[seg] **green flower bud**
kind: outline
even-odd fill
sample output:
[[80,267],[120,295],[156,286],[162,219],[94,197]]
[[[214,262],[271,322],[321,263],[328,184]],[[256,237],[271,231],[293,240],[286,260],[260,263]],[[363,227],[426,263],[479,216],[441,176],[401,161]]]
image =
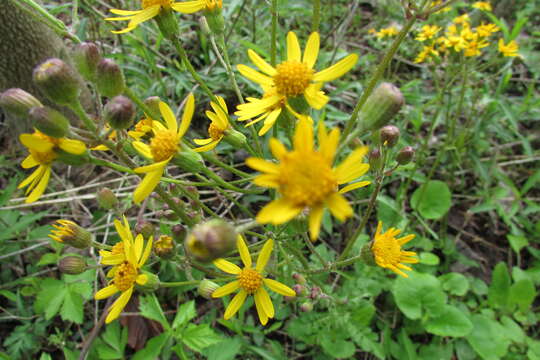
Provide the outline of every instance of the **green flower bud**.
[[159,28],[163,36],[167,39],[173,40],[177,35],[178,37],[179,31],[178,22],[171,8],[169,7],[162,7],[159,14],[155,18]]
[[97,66],[101,59],[101,53],[97,45],[93,43],[89,42],[84,42],[77,45],[73,52],[73,59],[76,67],[79,72],[83,77],[85,79],[89,81],[95,82],[97,73]]
[[373,170],[377,171],[382,167],[383,163],[383,161],[380,150],[377,148],[373,148],[370,152],[368,157],[370,166],[370,169]]
[[405,165],[411,162],[414,156],[415,152],[415,151],[411,146],[407,146],[400,150],[396,156],[396,161],[401,165]]
[[[148,107],[153,114],[158,115],[160,114],[159,104],[162,100],[157,96],[150,96],[144,100],[144,104]],[[152,117],[152,114],[148,114],[146,115]]]
[[391,125],[388,125],[381,128],[380,133],[380,141],[383,146],[394,147],[392,146],[396,145],[399,139],[400,133],[399,129],[395,126]]
[[200,172],[204,167],[204,163],[201,155],[191,149],[184,147],[181,152],[175,155],[172,160],[175,164],[179,166],[184,170],[188,172],[195,173]]
[[109,59],[102,59],[99,63],[97,68],[97,72],[96,83],[98,91],[101,95],[108,97],[114,97],[121,94],[125,88],[125,81],[123,73],[121,69],[113,60]]
[[376,264],[373,252],[372,251],[373,241],[371,241],[367,243],[362,247],[360,255],[361,255],[361,260],[366,264],[370,266],[375,266]]
[[158,240],[154,243],[154,253],[159,257],[163,259],[170,259],[174,254],[175,245],[174,242],[173,238],[170,236],[165,235],[161,235]]
[[92,241],[92,234],[83,228],[79,226],[74,222],[69,220],[61,219],[63,220],[57,220],[55,224],[51,225],[56,229],[51,231],[49,237],[56,241],[76,248],[83,249],[87,248],[91,245]]
[[171,228],[171,231],[175,241],[178,242],[182,242],[185,240],[186,234],[186,229],[183,225],[177,224]]
[[87,269],[86,261],[81,256],[77,255],[68,255],[61,258],[58,262],[58,267],[60,271],[65,274],[76,275],[83,273]]
[[223,220],[218,219],[214,219],[205,223],[195,226],[190,234],[186,237],[186,247],[189,253],[198,260],[202,262],[209,262],[224,256],[235,248],[237,236],[238,236],[234,227]]
[[30,110],[28,114],[29,118],[35,127],[44,134],[52,137],[59,138],[66,136],[69,128],[69,122],[67,118],[59,112],[53,109],[48,107],[41,106],[39,107],[35,107]]
[[298,273],[295,273],[291,276],[293,276],[293,278],[296,282],[298,284],[302,285],[306,284],[306,280],[304,276]]
[[99,207],[105,210],[109,210],[117,206],[118,202],[118,200],[116,196],[112,190],[106,187],[101,189],[97,193],[96,197]]
[[18,117],[27,117],[29,112],[31,108],[43,106],[39,100],[29,93],[19,88],[11,88],[1,93],[0,98],[0,105],[5,111],[14,115]]
[[136,283],[136,286],[137,290],[144,292],[153,292],[157,290],[160,286],[160,281],[158,276],[150,272],[142,270],[141,273],[144,275],[146,275],[147,279],[146,283],[142,285]]
[[207,299],[212,299],[212,293],[220,287],[219,285],[207,279],[203,279],[199,284],[198,288],[197,290],[199,295]]
[[309,301],[306,301],[300,305],[300,310],[303,312],[311,312],[313,309],[313,303]]
[[105,120],[110,126],[112,128],[116,130],[121,130],[129,128],[133,123],[136,111],[135,107],[132,101],[128,98],[124,96],[120,95],[115,97],[106,104],[103,111],[103,116]]
[[228,143],[232,145],[233,147],[238,148],[244,147],[246,143],[246,136],[243,134],[231,128],[225,132],[224,140]]
[[33,80],[43,93],[52,101],[60,105],[69,105],[77,102],[80,91],[79,82],[76,74],[74,70],[62,60],[56,58],[52,58],[47,60],[36,67],[33,73]]
[[379,129],[390,122],[400,110],[404,104],[404,97],[397,87],[389,83],[381,83],[368,98],[361,111],[359,114],[362,129],[373,131]]
[[154,237],[155,233],[155,228],[154,224],[148,221],[138,221],[135,226],[135,232],[138,234],[142,234],[145,239],[150,237]]

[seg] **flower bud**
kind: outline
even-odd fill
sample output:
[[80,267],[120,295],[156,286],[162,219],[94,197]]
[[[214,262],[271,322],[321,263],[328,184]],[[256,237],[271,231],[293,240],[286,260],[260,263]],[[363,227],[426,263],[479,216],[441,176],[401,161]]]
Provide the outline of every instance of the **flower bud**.
[[5,111],[10,113],[19,117],[26,117],[31,108],[43,106],[39,100],[29,93],[19,88],[11,88],[0,94],[0,105]]
[[112,128],[116,130],[121,130],[129,128],[133,123],[136,111],[135,107],[132,101],[128,98],[124,96],[120,95],[115,97],[106,104],[104,108],[103,116],[105,120],[110,126]]
[[75,47],[73,54],[73,59],[76,67],[79,72],[86,80],[94,82],[96,80],[97,68],[98,64],[101,59],[101,54],[99,49],[97,45],[93,43],[89,42],[83,42]]
[[172,40],[178,35],[179,31],[178,22],[171,8],[162,6],[160,12],[155,18],[155,19],[162,34],[166,39]]
[[109,210],[117,206],[118,202],[118,200],[116,196],[112,190],[106,187],[99,190],[96,197],[99,207],[105,210]]
[[391,125],[388,125],[381,128],[380,133],[380,139],[381,143],[385,146],[392,147],[397,143],[399,139],[400,133],[399,129],[395,126]]
[[51,225],[56,229],[51,231],[49,237],[56,241],[76,248],[83,249],[87,248],[91,245],[92,241],[92,236],[90,232],[79,226],[73,221],[67,220],[61,219],[63,220],[57,220],[55,224]]
[[205,223],[195,226],[190,234],[186,237],[186,247],[189,253],[198,260],[204,262],[209,262],[224,256],[229,252],[235,248],[237,233],[233,226],[222,220],[218,219],[214,219]]
[[80,88],[76,73],[70,66],[60,59],[54,58],[50,58],[36,67],[33,73],[33,80],[43,93],[52,101],[60,105],[67,105],[75,103],[78,99]]
[[303,285],[297,284],[294,284],[292,288],[295,292],[297,297],[298,296],[304,296],[307,294],[307,290],[306,289]]
[[178,225],[174,225],[171,229],[172,234],[176,242],[183,242],[185,238],[186,234],[186,229],[183,225],[177,224]]
[[224,140],[231,145],[236,148],[240,148],[245,146],[246,142],[246,136],[240,132],[235,130],[231,128],[226,131],[224,135]]
[[298,284],[302,285],[306,284],[306,280],[304,276],[298,273],[293,273],[292,277]]
[[321,294],[322,293],[320,288],[317,286],[315,286],[311,288],[310,297],[312,299],[317,299]]
[[383,163],[383,161],[380,150],[377,148],[375,148],[370,151],[368,158],[369,160],[370,169],[377,171],[378,170],[382,167]]
[[198,288],[197,290],[199,295],[207,299],[213,299],[212,297],[212,293],[220,287],[219,285],[207,279],[203,279],[199,284]]
[[108,97],[114,97],[121,94],[125,88],[125,81],[123,73],[121,69],[113,60],[109,59],[102,59],[99,63],[97,68],[97,72],[96,83],[98,91],[101,95]]
[[148,221],[138,221],[135,226],[135,232],[138,234],[142,234],[145,239],[149,238],[150,237],[154,237],[155,232],[155,228],[154,224]]
[[160,113],[159,104],[162,100],[157,96],[150,96],[144,100],[144,104],[148,107],[151,112],[152,110],[152,114],[147,114],[147,116],[152,116],[161,114]]
[[311,312],[313,309],[313,303],[309,301],[306,301],[300,305],[300,310],[303,312]]
[[201,171],[204,167],[204,163],[200,154],[188,148],[183,148],[183,150],[175,156],[173,158],[173,162],[185,171],[193,173],[197,173]]
[[77,255],[68,255],[61,258],[58,262],[58,267],[60,271],[65,274],[76,275],[80,274],[86,270],[86,262],[81,256]]
[[401,165],[405,165],[411,162],[414,156],[415,152],[415,151],[411,146],[407,146],[400,150],[396,156],[396,161]]
[[63,137],[67,134],[69,126],[69,122],[64,115],[57,111],[53,109],[48,107],[41,106],[39,107],[35,107],[30,110],[28,114],[29,118],[33,124],[38,130],[46,135],[57,138]]
[[137,283],[136,284],[136,288],[141,291],[146,292],[153,292],[158,289],[160,285],[160,281],[158,276],[156,274],[146,271],[142,270],[141,273],[146,276],[147,281],[143,284],[142,285]]
[[165,235],[161,235],[158,239],[154,244],[154,253],[159,257],[163,259],[169,259],[174,255],[174,251],[175,245],[172,237],[170,236]]
[[371,241],[367,243],[362,247],[360,255],[361,255],[361,260],[367,265],[371,266],[375,266],[376,264],[372,250],[373,241]]
[[404,97],[398,88],[392,84],[388,83],[381,83],[368,98],[359,115],[362,129],[374,131],[389,123],[400,110],[404,104]]

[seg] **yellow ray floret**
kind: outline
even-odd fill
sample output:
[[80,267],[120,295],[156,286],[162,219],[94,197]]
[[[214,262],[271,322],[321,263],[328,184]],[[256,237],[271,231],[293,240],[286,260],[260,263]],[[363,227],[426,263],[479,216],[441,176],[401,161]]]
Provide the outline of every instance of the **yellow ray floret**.
[[211,106],[214,111],[206,111],[206,116],[212,121],[208,129],[209,138],[205,139],[196,139],[192,140],[201,147],[193,149],[197,152],[205,152],[214,149],[223,138],[225,133],[230,127],[228,116],[228,110],[225,101],[221,96],[217,96],[218,104],[211,102]]
[[413,270],[408,266],[404,265],[404,263],[418,263],[418,259],[415,258],[416,254],[415,252],[402,250],[402,246],[411,240],[416,236],[412,234],[399,238],[395,237],[402,231],[395,228],[388,229],[385,233],[381,233],[382,229],[382,222],[379,221],[371,249],[376,263],[379,266],[383,268],[387,268],[404,277],[408,277],[409,276],[401,270]]

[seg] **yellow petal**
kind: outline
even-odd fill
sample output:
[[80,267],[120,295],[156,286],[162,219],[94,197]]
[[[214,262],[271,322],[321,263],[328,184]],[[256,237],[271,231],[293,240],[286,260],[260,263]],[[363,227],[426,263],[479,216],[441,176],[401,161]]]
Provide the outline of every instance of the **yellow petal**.
[[107,298],[113,295],[119,291],[117,287],[114,285],[110,285],[100,290],[94,295],[94,299],[99,300]]
[[276,72],[275,68],[273,67],[264,60],[254,51],[250,49],[248,49],[248,56],[251,60],[261,71],[270,76],[275,76]]
[[213,292],[212,295],[213,298],[217,298],[222,297],[228,295],[233,292],[240,288],[240,283],[237,279],[225,285],[220,287]]
[[255,302],[260,304],[264,310],[265,314],[270,318],[273,318],[275,314],[273,305],[271,300],[266,290],[262,287],[260,287],[255,293]]
[[367,186],[368,185],[372,182],[369,181],[362,181],[354,183],[348,185],[341,189],[339,191],[340,194],[343,194],[356,189]]
[[256,266],[256,270],[260,273],[263,271],[267,264],[272,252],[273,248],[273,241],[274,240],[270,239],[265,242],[265,243],[257,259]]
[[152,249],[153,242],[153,238],[151,235],[148,240],[147,244],[141,258],[140,258],[138,266],[139,268],[143,266],[145,264],[149,257]]
[[82,141],[64,138],[59,140],[59,147],[63,150],[69,153],[77,155],[83,154],[86,150],[86,146]]
[[178,131],[178,137],[181,138],[187,131],[191,122],[194,113],[195,107],[195,100],[194,96],[191,92],[188,97],[184,108],[181,122],[180,127]]
[[213,141],[213,139],[212,138],[209,138],[205,139],[193,139],[193,142],[198,145],[205,145]]
[[[304,93],[304,96],[309,105],[315,109],[318,110],[325,106],[329,100],[329,97],[325,95],[323,91],[320,91],[320,87],[313,84],[308,86]],[[323,83],[318,83],[321,84]]]
[[264,327],[267,324],[268,320],[268,316],[267,316],[262,303],[261,304],[260,298],[259,300],[255,294],[255,303],[256,309],[261,323]]
[[153,157],[150,146],[142,142],[138,141],[133,141],[132,144],[136,151],[146,158],[151,159],[153,159]]
[[223,271],[227,273],[236,275],[240,274],[242,270],[236,265],[224,259],[220,258],[215,260],[214,259],[213,263],[216,267]]
[[165,167],[170,160],[170,158],[163,161],[140,167],[134,169],[134,172],[139,174],[155,172],[159,172],[163,173]]
[[252,264],[252,260],[247,246],[243,237],[239,234],[237,237],[237,246],[240,256],[241,259],[243,263],[246,268],[251,268]]
[[348,217],[352,216],[353,210],[348,201],[341,195],[337,193],[331,195],[327,200],[327,204],[332,214],[341,221],[343,221]]
[[279,174],[279,165],[276,164],[265,160],[260,158],[251,157],[247,159],[246,160],[246,165],[250,167],[255,170],[266,173],[275,174]]
[[256,185],[263,187],[275,188],[279,188],[280,184],[279,179],[279,177],[274,174],[264,174],[258,176],[254,178],[252,182]]
[[278,118],[281,112],[281,108],[277,108],[277,109],[272,110],[268,115],[264,121],[264,124],[258,134],[260,136],[262,136],[266,134],[274,124]]
[[313,32],[309,37],[306,46],[305,51],[303,57],[303,61],[311,70],[316,62],[318,55],[320,44],[320,38],[318,32]]
[[361,163],[363,157],[367,154],[368,150],[368,146],[364,146],[354,150],[342,163],[335,168],[334,173],[337,179],[339,185],[351,181],[364,174],[369,168],[369,164]]
[[138,10],[134,11],[117,9],[109,9],[110,12],[117,15],[134,15],[138,14],[142,12],[142,10]]
[[316,73],[313,77],[313,81],[318,82],[325,82],[333,80],[340,77],[347,72],[357,63],[358,57],[356,54],[350,54],[335,64],[321,71]]
[[33,154],[30,154],[22,161],[21,166],[25,169],[31,168],[36,166],[39,165],[39,164],[32,155]]
[[313,148],[313,129],[311,124],[305,118],[301,118],[298,123],[295,130],[293,142],[294,144],[294,149],[302,153],[312,152]]
[[403,245],[407,243],[413,239],[415,238],[415,234],[410,234],[408,235],[398,239],[397,240],[400,245]]
[[296,296],[296,292],[294,290],[287,286],[275,280],[266,278],[263,281],[265,285],[266,285],[273,291],[279,294],[286,296],[292,297]]
[[30,149],[34,150],[38,152],[48,152],[54,147],[53,143],[42,138],[35,136],[31,134],[25,134],[20,134],[19,138],[20,142],[26,147]]
[[151,194],[152,192],[159,183],[164,170],[162,167],[161,171],[152,171],[147,173],[136,189],[133,195],[133,199],[136,204],[138,204]]
[[290,61],[296,61],[300,62],[301,60],[301,52],[299,43],[297,38],[294,32],[290,31],[287,35],[287,60]]
[[262,74],[251,68],[245,65],[241,64],[240,63],[237,67],[238,71],[245,77],[252,81],[253,81],[262,85],[272,86],[273,84],[273,80],[272,78]]
[[148,281],[148,275],[144,274],[139,274],[135,280],[137,284],[141,285],[145,285]]
[[315,241],[318,237],[320,230],[324,207],[321,205],[319,205],[312,208],[309,214],[309,229],[311,241]]
[[103,265],[118,265],[122,263],[125,259],[125,255],[123,253],[121,254],[113,254],[105,256],[102,255],[103,257],[100,263]]
[[256,218],[256,221],[262,224],[271,223],[277,225],[287,222],[293,218],[301,212],[302,208],[293,204],[289,201],[283,198],[281,198],[272,201],[259,211]]
[[[26,198],[25,203],[31,203],[37,201],[45,191],[49,181],[51,172],[51,168],[50,165],[48,166],[40,166],[40,168],[43,168],[43,173],[39,181],[35,187],[30,193],[28,197]],[[36,180],[37,182],[37,177]]]
[[320,147],[320,152],[327,162],[327,164],[331,166],[334,160],[339,141],[340,135],[339,129],[337,128],[332,129],[328,135],[323,121],[322,120],[319,124],[318,132]]
[[287,151],[285,147],[279,140],[275,138],[271,138],[269,142],[270,149],[272,153],[272,154],[276,159],[281,160],[287,153]]
[[167,129],[175,133],[177,132],[178,128],[176,117],[170,107],[164,102],[160,101],[159,106],[160,112],[166,123],[167,127]]
[[176,11],[179,12],[189,14],[194,13],[201,10],[205,8],[206,4],[207,3],[203,0],[198,0],[194,1],[180,2],[175,2],[171,4],[171,8]]
[[196,152],[204,152],[209,151],[215,148],[219,143],[223,137],[222,135],[220,138],[214,141],[213,141],[206,145],[193,149]]
[[17,189],[21,189],[38,180],[42,177],[44,173],[47,166],[45,165],[40,165],[38,168],[33,171],[31,175],[30,175],[18,185]]
[[224,319],[227,320],[229,319],[236,314],[245,301],[247,295],[247,291],[241,290],[235,295],[227,307],[227,308],[224,315]]
[[132,286],[121,294],[117,300],[113,303],[110,309],[107,317],[105,321],[107,324],[118,318],[120,314],[123,310],[129,301],[130,298],[133,292],[133,286]]

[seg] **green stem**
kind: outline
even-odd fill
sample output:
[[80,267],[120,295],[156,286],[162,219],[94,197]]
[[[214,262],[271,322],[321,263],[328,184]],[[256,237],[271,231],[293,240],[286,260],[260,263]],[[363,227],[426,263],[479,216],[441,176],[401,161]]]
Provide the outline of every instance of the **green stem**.
[[360,111],[378,83],[393,58],[394,55],[407,34],[417,20],[417,16],[412,16],[402,29],[388,51],[387,51],[372,77],[369,81],[367,86],[357,103],[347,123],[343,133],[343,137],[345,140],[341,147],[345,147],[353,138],[349,135],[353,129]]
[[117,171],[131,174],[135,174],[135,172],[130,168],[119,165],[106,160],[96,158],[90,155],[90,162],[96,165],[107,167],[113,169]]
[[250,229],[260,226],[260,224],[256,222],[258,221],[253,220],[245,224],[237,226],[235,230],[236,230],[237,233],[241,233],[245,232]]
[[237,192],[247,194],[259,194],[266,191],[262,189],[258,190],[248,190],[236,187],[227,182],[217,175],[212,171],[209,169],[205,167],[203,170],[204,174],[214,181],[219,185],[226,189]]
[[92,240],[92,246],[102,250],[110,250],[114,247],[104,244],[102,244],[94,240]]
[[253,177],[252,176],[252,175],[237,169],[234,167],[223,162],[213,155],[207,152],[201,153],[201,155],[205,160],[206,160],[234,174],[243,178]]
[[313,8],[312,27],[312,32],[317,32],[319,31],[320,17],[320,0],[313,0]]
[[244,103],[244,100],[236,80],[235,74],[234,74],[229,56],[228,52],[228,48],[223,33],[218,37],[218,41],[223,51],[223,57],[226,69],[230,80],[234,90],[240,103]]
[[276,65],[277,43],[277,15],[278,17],[277,10],[277,0],[272,0],[271,3],[271,17],[272,15],[271,24],[271,52],[270,50],[271,56],[271,65],[274,66]]

